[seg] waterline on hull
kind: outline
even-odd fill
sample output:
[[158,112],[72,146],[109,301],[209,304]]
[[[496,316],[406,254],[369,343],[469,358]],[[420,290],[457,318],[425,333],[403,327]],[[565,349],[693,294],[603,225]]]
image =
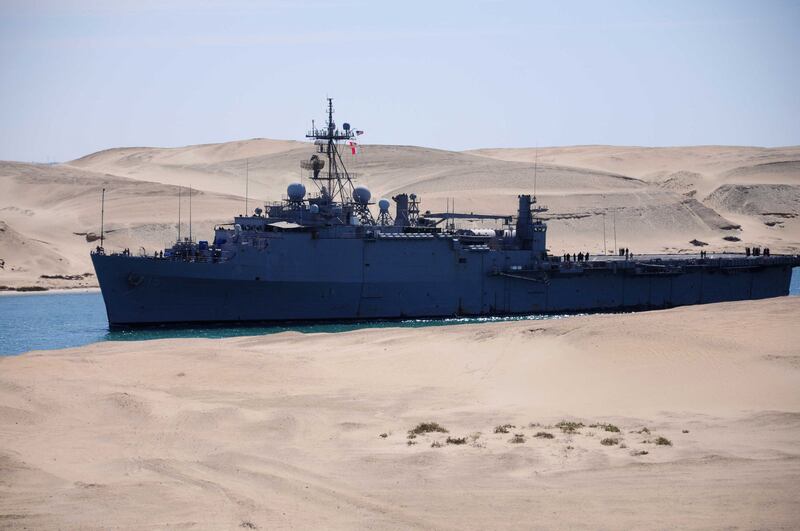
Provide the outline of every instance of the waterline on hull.
[[[116,331],[109,330],[104,304],[100,293],[53,293],[43,292],[35,294],[23,294],[10,295],[0,298],[0,312],[4,317],[0,322],[0,355],[13,355],[29,351],[76,347],[102,341],[131,341],[172,338],[218,338],[261,335],[292,331],[304,333],[333,333],[369,328],[441,326],[463,324],[528,320],[558,319],[572,316],[576,314],[496,316],[471,317],[427,318],[379,321],[364,321],[341,323],[305,323],[293,325],[251,326],[191,326],[182,328],[164,327]],[[790,290],[791,295],[800,295],[800,268],[794,268]]]

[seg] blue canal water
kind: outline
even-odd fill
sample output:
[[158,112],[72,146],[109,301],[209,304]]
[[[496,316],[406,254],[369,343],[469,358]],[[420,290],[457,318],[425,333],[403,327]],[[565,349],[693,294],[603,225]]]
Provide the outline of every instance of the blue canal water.
[[138,330],[109,330],[101,293],[70,293],[58,292],[0,296],[0,356],[17,354],[33,350],[55,349],[79,346],[100,341],[127,341],[170,338],[218,338],[272,334],[287,331],[295,331],[305,333],[340,332],[366,328],[417,327],[486,322],[553,319],[567,317],[563,315],[537,315],[505,317],[423,319],[345,323],[301,324],[282,326],[237,326],[233,327],[217,326],[181,328],[154,328]]
[[[257,327],[208,327],[169,329],[155,329],[124,331],[109,331],[103,302],[100,293],[63,293],[52,293],[11,295],[0,296],[0,355],[11,355],[34,350],[65,348],[79,346],[100,341],[122,341],[185,337],[198,338],[219,338],[250,335],[266,335],[290,330],[306,333],[347,331],[364,328],[403,327],[415,327],[486,322],[551,319],[565,316],[551,316],[537,315],[497,318],[460,318],[310,325]],[[792,295],[800,295],[800,268],[794,268],[790,291]]]

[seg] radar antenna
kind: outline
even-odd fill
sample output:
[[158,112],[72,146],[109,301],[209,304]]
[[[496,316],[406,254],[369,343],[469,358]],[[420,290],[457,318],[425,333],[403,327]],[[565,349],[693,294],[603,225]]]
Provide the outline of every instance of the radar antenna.
[[327,160],[327,171],[322,173],[322,165],[315,165],[313,174],[311,178],[317,185],[324,199],[331,203],[352,203],[354,187],[352,181],[356,177],[347,171],[338,148],[338,142],[351,140],[357,135],[346,122],[341,129],[337,128],[333,118],[334,111],[332,98],[327,98],[327,123],[325,128],[316,128],[313,124],[311,130],[306,134],[306,138],[314,139],[319,154],[324,155]]
[[419,206],[421,202],[418,198],[416,194],[412,193],[409,197],[410,201],[408,212],[409,221],[410,225],[414,226],[418,225],[419,221],[419,216],[420,208]]
[[377,224],[383,226],[391,226],[394,222],[392,217],[389,212],[390,204],[387,199],[382,199],[378,201],[379,211],[379,215],[377,220]]

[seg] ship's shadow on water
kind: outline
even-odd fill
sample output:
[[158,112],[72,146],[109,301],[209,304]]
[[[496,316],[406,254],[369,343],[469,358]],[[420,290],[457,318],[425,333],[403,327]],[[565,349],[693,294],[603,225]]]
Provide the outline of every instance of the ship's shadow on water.
[[[12,355],[34,350],[42,350],[75,347],[101,341],[131,341],[172,338],[221,338],[256,335],[266,335],[289,331],[304,333],[336,333],[368,328],[404,327],[409,328],[477,323],[554,319],[569,317],[569,314],[551,315],[532,315],[497,317],[463,317],[355,322],[303,323],[272,325],[232,325],[169,327],[123,330],[109,330],[101,293],[69,293],[51,294],[39,294],[0,296],[0,355]],[[800,268],[794,268],[790,290],[791,295],[800,295]]]
[[244,336],[267,335],[290,331],[307,334],[316,333],[335,333],[374,328],[415,328],[466,324],[558,319],[579,315],[586,315],[591,312],[566,314],[538,314],[502,316],[402,319],[369,320],[361,321],[327,321],[323,323],[298,322],[279,324],[258,323],[191,325],[174,325],[154,326],[126,329],[112,329],[107,332],[104,339],[108,341],[134,341],[152,339],[181,338],[223,338]]

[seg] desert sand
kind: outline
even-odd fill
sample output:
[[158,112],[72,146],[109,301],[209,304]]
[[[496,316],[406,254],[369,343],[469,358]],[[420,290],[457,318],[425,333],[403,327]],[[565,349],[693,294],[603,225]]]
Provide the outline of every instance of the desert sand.
[[[800,330],[797,326],[800,297],[640,313],[438,327],[369,329],[337,334],[284,334],[231,339],[101,343],[75,349],[32,353],[0,359],[0,528],[195,528],[206,529],[357,528],[424,529],[551,528],[797,528],[800,524]],[[421,194],[423,210],[442,211],[450,200],[459,212],[514,213],[517,193],[533,191],[548,208],[550,252],[586,251],[596,255],[617,243],[637,253],[694,251],[691,240],[707,242],[706,251],[740,251],[747,245],[769,246],[773,252],[800,253],[800,148],[700,147],[657,148],[594,146],[454,152],[419,147],[366,145],[347,165],[378,198],[405,191]],[[192,231],[196,239],[210,238],[213,226],[245,211],[245,176],[249,173],[249,208],[281,198],[288,183],[299,180],[298,162],[313,152],[306,142],[255,140],[176,148],[118,148],[55,165],[0,162],[0,287],[85,288],[96,286],[88,254],[98,243],[101,189],[106,188],[106,248],[150,253],[176,239],[179,189],[183,190],[181,232],[189,235],[187,188],[192,186]],[[435,423],[448,431],[424,432],[424,423]]]
[[[377,199],[406,191],[421,195],[423,210],[443,211],[451,199],[459,212],[514,214],[517,193],[534,192],[549,209],[549,248],[554,255],[583,250],[596,255],[605,248],[627,247],[636,253],[694,251],[692,240],[706,242],[706,251],[742,251],[746,245],[769,246],[774,253],[800,252],[800,147],[771,148],[706,146],[665,148],[584,146],[558,148],[494,149],[458,152],[418,147],[365,144],[357,156],[344,152],[345,162]],[[106,187],[106,248],[149,252],[175,241],[178,213],[178,187],[193,186],[193,235],[200,239],[210,239],[214,223],[224,223],[245,210],[245,179],[249,173],[249,208],[283,197],[287,185],[300,179],[299,162],[313,154],[313,146],[303,142],[257,139],[227,143],[170,148],[119,148],[99,152],[62,164],[50,165],[0,162],[0,286],[81,287],[96,286],[88,254],[100,229],[100,189]],[[182,235],[188,234],[188,201],[184,194]]]
[[[107,342],[76,349],[32,353],[0,359],[0,527],[38,529],[137,529],[156,528],[219,529],[311,529],[726,528],[790,529],[800,527],[800,329],[797,325],[800,297],[709,305],[643,313],[409,329],[366,329],[347,333],[302,335],[295,332],[221,340],[183,339],[142,342]],[[409,430],[432,421],[449,430],[409,436]],[[563,420],[580,423],[571,434],[557,425]]]

